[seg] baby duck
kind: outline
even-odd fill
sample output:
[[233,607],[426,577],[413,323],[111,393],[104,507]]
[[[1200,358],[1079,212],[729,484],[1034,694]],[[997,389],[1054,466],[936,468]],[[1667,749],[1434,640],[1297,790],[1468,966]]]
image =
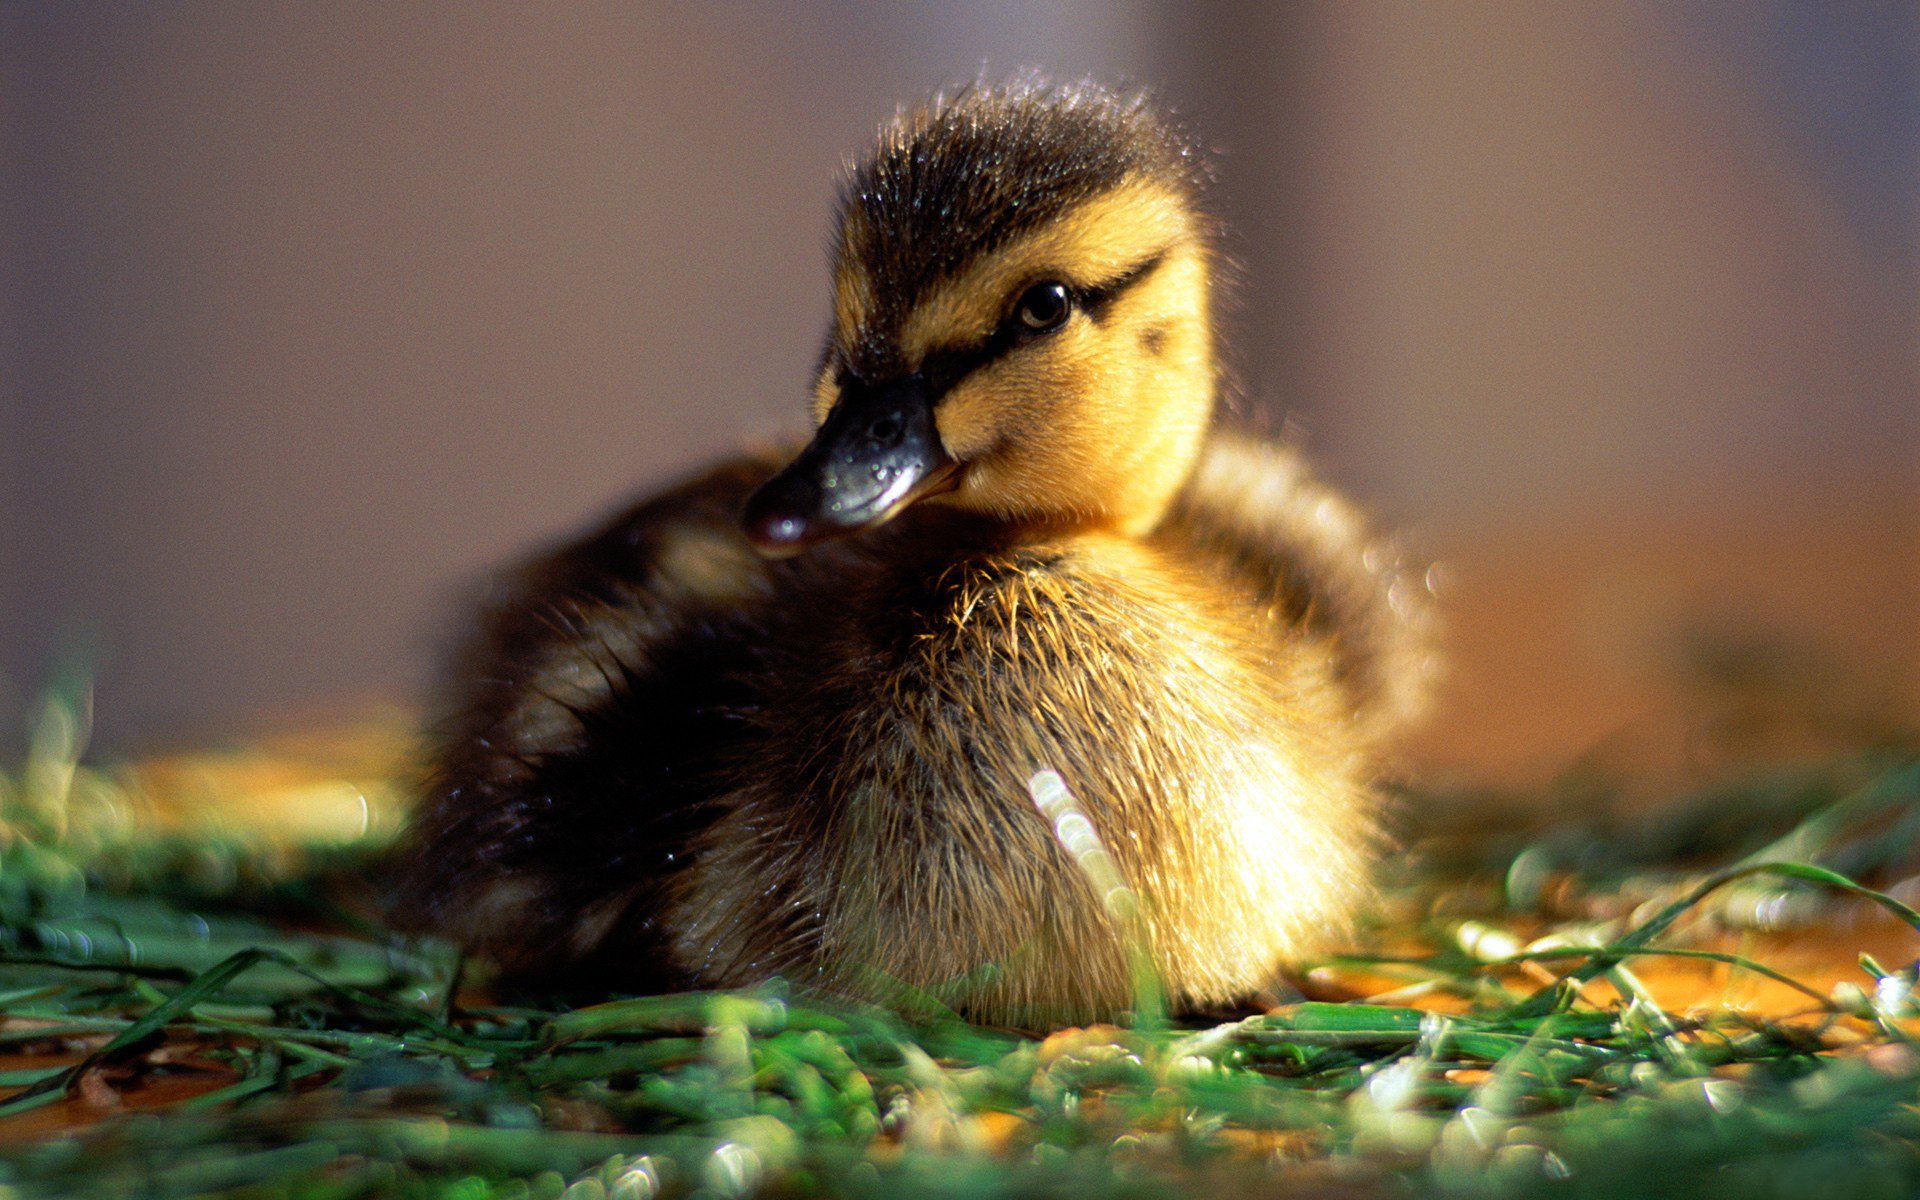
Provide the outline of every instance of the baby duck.
[[[1205,164],[1140,97],[1029,82],[967,89],[896,116],[851,175],[837,217],[831,329],[812,390],[813,440],[790,461],[744,456],[649,499],[501,582],[460,665],[431,788],[407,841],[401,917],[540,981],[646,990],[747,985],[773,976],[861,996],[927,994],[975,1020],[1033,1027],[1110,1018],[1128,1007],[1140,952],[1177,1008],[1217,1007],[1262,992],[1282,965],[1338,936],[1367,887],[1378,842],[1372,781],[1383,739],[1416,701],[1423,653],[1414,596],[1352,510],[1276,443],[1209,430],[1218,388],[1212,314],[1216,229],[1201,209]],[[1122,922],[1083,858],[1091,851],[1137,900],[1137,918]]]

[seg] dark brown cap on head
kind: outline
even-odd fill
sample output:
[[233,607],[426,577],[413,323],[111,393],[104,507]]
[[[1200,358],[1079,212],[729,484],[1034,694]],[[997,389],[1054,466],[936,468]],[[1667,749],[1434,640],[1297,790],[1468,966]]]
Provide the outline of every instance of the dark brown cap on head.
[[885,310],[871,314],[879,327],[893,325],[936,284],[1019,234],[1055,218],[1076,203],[1135,179],[1159,179],[1196,197],[1206,179],[1205,158],[1138,93],[1114,93],[1091,83],[1054,84],[1033,77],[995,86],[975,84],[902,112],[882,130],[878,145],[852,172],[842,196],[836,259],[855,258],[866,267]]

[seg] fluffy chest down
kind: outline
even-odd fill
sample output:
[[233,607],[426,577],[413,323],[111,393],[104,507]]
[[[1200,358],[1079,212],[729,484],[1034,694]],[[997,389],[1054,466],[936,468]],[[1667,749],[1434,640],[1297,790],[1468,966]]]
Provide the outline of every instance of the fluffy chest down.
[[1266,619],[1253,602],[1153,548],[1121,539],[1078,539],[1066,545],[993,552],[882,576],[836,595],[845,617],[813,637],[795,636],[781,692],[767,696],[748,761],[741,762],[676,898],[681,934],[672,949],[684,968],[715,982],[743,982],[775,972],[882,995],[904,984],[991,1020],[1083,1020],[1121,1008],[1130,992],[1126,951],[1099,895],[1031,798],[1031,781],[1047,770],[1060,776],[1126,883],[1141,897],[1151,958],[1175,1000],[1218,1002],[1257,988],[1281,962],[1336,930],[1361,889],[1368,841],[1360,781],[1332,726],[1344,717],[1322,650]]

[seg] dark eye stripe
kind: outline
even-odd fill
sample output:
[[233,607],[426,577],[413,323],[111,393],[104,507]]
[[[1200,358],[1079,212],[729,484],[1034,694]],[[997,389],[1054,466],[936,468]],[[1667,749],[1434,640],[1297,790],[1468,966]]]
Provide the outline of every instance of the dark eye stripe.
[[[1003,357],[1019,346],[1047,335],[1024,328],[1016,313],[998,325],[984,341],[971,346],[941,348],[929,352],[920,370],[928,382],[930,394],[936,399],[973,372]],[[1163,250],[1134,265],[1119,275],[1097,285],[1070,289],[1074,308],[1084,310],[1096,323],[1103,322],[1111,305],[1117,298],[1149,277],[1166,259],[1167,251]]]
[[1165,261],[1167,252],[1163,250],[1142,261],[1111,280],[1092,287],[1076,290],[1075,303],[1097,322],[1104,321],[1107,310],[1116,298],[1141,283]]
[[[927,353],[919,372],[926,380],[929,395],[936,400],[972,373],[996,361],[1018,347],[1045,335],[1026,328],[1019,321],[1017,312],[1000,323],[984,341],[970,345],[937,348]],[[1119,275],[1096,285],[1071,289],[1073,306],[1086,312],[1097,323],[1103,322],[1113,302],[1152,274],[1165,260],[1168,252],[1163,250],[1137,263]],[[855,373],[843,363],[836,375],[843,386]],[[887,357],[891,357],[894,348],[886,346]]]

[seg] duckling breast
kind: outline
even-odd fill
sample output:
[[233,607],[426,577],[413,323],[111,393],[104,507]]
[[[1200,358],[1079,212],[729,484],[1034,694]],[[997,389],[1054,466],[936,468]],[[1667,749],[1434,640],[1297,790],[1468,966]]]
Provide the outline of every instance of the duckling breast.
[[775,973],[872,994],[900,985],[928,992],[975,1018],[1023,1023],[1097,1019],[1124,1010],[1132,995],[1128,948],[1101,891],[1031,798],[1035,777],[1056,773],[1125,886],[1139,896],[1149,956],[1175,1003],[1220,1004],[1261,987],[1278,967],[1338,931],[1363,890],[1371,840],[1361,762],[1334,737],[1343,705],[1324,651],[1264,624],[1263,606],[1161,546],[1086,535],[1053,543],[898,559],[855,588],[833,574],[793,573],[795,591],[828,590],[840,620],[786,652],[807,665],[779,671],[723,798],[673,901],[674,953],[685,971],[715,984],[745,983]]

